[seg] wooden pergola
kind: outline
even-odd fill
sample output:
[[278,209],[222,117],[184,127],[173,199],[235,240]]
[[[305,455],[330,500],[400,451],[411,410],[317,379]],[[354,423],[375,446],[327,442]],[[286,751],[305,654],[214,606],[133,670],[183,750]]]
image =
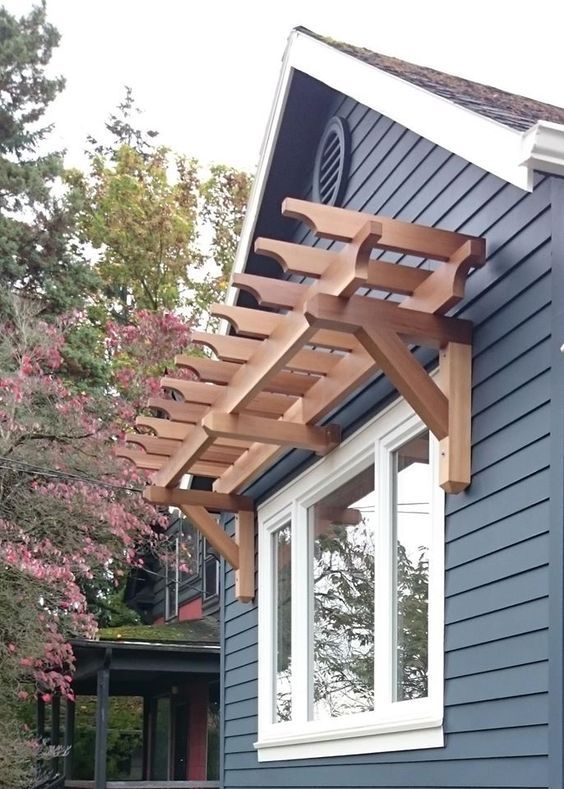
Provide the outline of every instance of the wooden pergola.
[[[128,434],[127,441],[143,449],[119,448],[118,454],[156,473],[144,496],[153,503],[178,506],[236,571],[237,596],[246,602],[254,597],[254,501],[238,493],[289,448],[304,448],[324,455],[340,444],[340,427],[320,422],[337,406],[381,369],[440,442],[442,488],[449,493],[458,493],[470,484],[471,362],[472,323],[445,315],[463,296],[468,271],[485,262],[485,239],[290,198],[283,201],[282,214],[306,223],[320,237],[345,242],[337,252],[259,237],[255,245],[256,252],[276,259],[286,274],[306,276],[310,284],[245,274],[234,275],[233,286],[253,293],[260,309],[215,304],[212,313],[230,322],[234,335],[193,333],[193,341],[212,349],[217,359],[177,355],[176,367],[191,369],[199,378],[195,382],[167,376],[161,380],[162,387],[180,394],[185,402],[161,398],[150,399],[148,405],[168,415],[168,419],[138,416],[137,427],[155,432]],[[372,258],[372,250],[386,250],[439,262],[433,271]],[[410,345],[439,349],[439,375],[433,378],[411,351]],[[175,486],[185,473],[213,478],[213,491],[181,490]],[[210,513],[233,512],[238,516],[235,539],[227,535]],[[398,293],[403,299],[377,298]]]

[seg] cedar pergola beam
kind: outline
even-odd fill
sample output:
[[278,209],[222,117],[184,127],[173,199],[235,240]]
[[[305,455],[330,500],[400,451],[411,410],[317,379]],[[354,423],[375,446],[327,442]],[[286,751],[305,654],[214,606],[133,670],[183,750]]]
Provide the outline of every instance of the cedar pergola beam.
[[340,443],[341,433],[339,425],[329,425],[321,427],[277,420],[269,420],[247,415],[224,413],[212,411],[202,421],[202,425],[207,433],[214,438],[220,438],[239,437],[256,442],[307,449],[323,455],[331,451]]
[[305,316],[316,327],[356,333],[362,327],[376,330],[383,329],[395,332],[405,337],[409,342],[430,347],[443,347],[449,342],[456,342],[462,344],[471,344],[473,326],[470,321],[430,314],[419,310],[400,310],[398,304],[388,301],[355,296],[345,299],[323,294],[319,294],[308,300]]
[[254,500],[250,497],[233,494],[223,494],[209,491],[187,490],[176,488],[168,488],[152,485],[146,487],[143,493],[145,499],[154,504],[169,506],[201,506],[214,513],[236,513],[240,511],[255,512]]
[[467,240],[476,240],[483,246],[483,239],[455,232],[402,221],[386,217],[372,215],[341,208],[317,204],[308,201],[287,197],[282,203],[282,212],[284,216],[304,222],[319,236],[326,238],[348,242],[352,241],[362,228],[369,222],[380,222],[382,229],[381,239],[374,246],[384,250],[441,261],[448,261]]

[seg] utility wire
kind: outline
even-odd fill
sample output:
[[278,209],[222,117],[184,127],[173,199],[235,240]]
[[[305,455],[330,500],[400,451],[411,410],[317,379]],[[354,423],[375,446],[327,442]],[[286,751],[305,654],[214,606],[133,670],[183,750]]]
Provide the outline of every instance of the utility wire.
[[45,467],[38,466],[27,462],[6,457],[0,457],[0,469],[7,469],[23,473],[50,478],[62,479],[72,481],[78,481],[95,486],[103,487],[108,489],[121,490],[132,492],[143,492],[143,487],[120,485],[102,481],[90,476],[62,471]]

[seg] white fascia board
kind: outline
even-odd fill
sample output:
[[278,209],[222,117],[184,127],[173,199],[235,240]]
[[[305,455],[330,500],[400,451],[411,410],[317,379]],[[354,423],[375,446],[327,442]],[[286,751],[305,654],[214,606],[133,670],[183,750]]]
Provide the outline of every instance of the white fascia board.
[[[293,70],[290,64],[291,45],[295,32],[290,37],[283,57],[281,71],[276,90],[273,104],[267,124],[265,135],[259,156],[259,161],[256,174],[254,178],[233,268],[231,280],[234,274],[243,272],[250,252],[255,228],[269,173],[292,80]],[[230,285],[225,299],[228,304],[235,304],[238,291]],[[222,321],[221,332],[227,333],[227,322]]]
[[525,132],[522,137],[522,164],[531,170],[537,170],[563,176],[564,172],[564,126],[546,121],[540,121],[530,129]]

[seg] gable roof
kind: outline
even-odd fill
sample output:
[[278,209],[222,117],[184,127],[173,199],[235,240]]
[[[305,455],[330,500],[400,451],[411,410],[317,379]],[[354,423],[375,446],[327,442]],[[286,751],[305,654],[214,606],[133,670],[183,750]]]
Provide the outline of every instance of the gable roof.
[[[233,271],[237,273],[245,270],[257,221],[282,127],[296,72],[300,72],[378,112],[441,147],[523,190],[533,191],[535,170],[564,176],[564,110],[559,108],[446,74],[325,38],[298,26],[290,34],[252,188]],[[226,301],[234,303],[238,292],[230,287]]]
[[538,101],[442,72],[429,67],[425,67],[320,35],[303,27],[299,27],[295,30],[305,34],[365,63],[435,94],[464,108],[516,130],[525,131],[541,120],[564,125],[564,108]]

